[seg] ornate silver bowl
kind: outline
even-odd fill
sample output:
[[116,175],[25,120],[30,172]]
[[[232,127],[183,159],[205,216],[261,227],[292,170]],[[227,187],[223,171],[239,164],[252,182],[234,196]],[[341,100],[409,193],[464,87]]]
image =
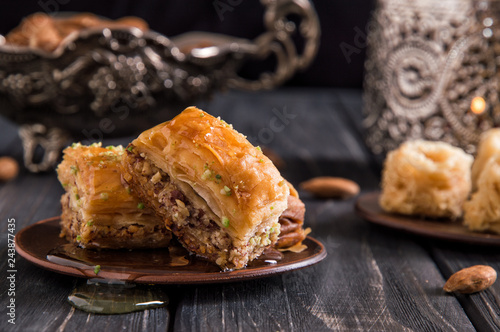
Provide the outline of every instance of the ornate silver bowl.
[[[264,20],[266,31],[254,40],[250,40],[209,33],[193,32],[171,38],[152,31],[143,32],[137,28],[117,29],[89,29],[69,35],[54,52],[48,53],[32,48],[8,45],[0,35],[0,114],[21,125],[19,132],[23,142],[25,166],[33,172],[50,170],[57,162],[61,148],[67,144],[69,139],[87,142],[101,140],[105,137],[132,135],[155,124],[170,119],[183,107],[210,96],[214,92],[232,88],[250,90],[269,89],[280,85],[298,70],[306,68],[311,62],[317,52],[320,30],[317,16],[311,3],[307,0],[261,0],[265,8]],[[247,61],[263,60],[274,55],[277,64],[273,72],[263,72],[257,80],[248,80],[238,76],[238,70]],[[303,51],[299,53],[293,39],[297,34],[302,37],[304,44]],[[34,161],[35,149],[40,149],[44,152],[39,162]],[[289,19],[290,14],[301,18],[299,27]]]

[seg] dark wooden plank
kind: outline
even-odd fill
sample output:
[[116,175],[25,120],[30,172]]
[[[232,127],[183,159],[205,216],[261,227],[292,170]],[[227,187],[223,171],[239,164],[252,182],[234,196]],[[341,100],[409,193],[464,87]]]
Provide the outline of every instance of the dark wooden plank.
[[[84,281],[79,279],[61,275],[38,268],[18,257],[16,266],[17,272],[15,301],[16,299],[16,318],[15,325],[8,324],[5,319],[0,322],[0,330],[5,331],[96,331],[116,331],[120,330],[135,331],[166,331],[169,324],[169,313],[168,308],[160,308],[127,314],[119,315],[102,315],[90,314],[73,308],[67,301],[67,297],[76,284]],[[1,303],[0,313],[3,317],[7,317],[7,303],[11,297],[7,296],[6,289],[2,287],[0,305]],[[2,260],[0,276],[5,280],[6,263]],[[6,258],[6,251],[2,250],[0,254]],[[1,243],[3,249],[5,244]]]
[[[325,261],[313,267],[266,279],[220,285],[202,285],[165,288],[173,301],[169,307],[127,315],[111,316],[91,315],[71,309],[65,300],[77,280],[42,270],[17,257],[18,276],[16,298],[18,305],[16,330],[116,330],[124,327],[133,331],[167,330],[170,316],[175,314],[173,330],[185,331],[236,330],[322,331],[327,330],[442,331],[466,331],[475,330],[461,306],[464,307],[478,329],[495,326],[498,311],[497,288],[478,296],[456,297],[444,294],[441,289],[448,272],[468,263],[463,248],[450,253],[423,240],[368,224],[353,214],[353,201],[317,200],[300,191],[307,208],[306,224],[313,229],[312,235],[326,244],[329,254]],[[278,91],[255,93],[233,92],[215,97],[213,101],[201,105],[207,110],[222,117],[248,136],[256,144],[270,147],[285,159],[287,165],[281,172],[295,185],[313,176],[327,175],[348,177],[360,183],[364,191],[378,188],[379,172],[375,169],[363,143],[359,91],[340,91],[329,89],[284,89]],[[60,213],[59,198],[62,191],[52,171],[44,175],[23,174],[15,181],[0,185],[0,219],[15,218],[17,230],[34,222]],[[15,135],[15,127],[7,125],[6,137],[2,136],[4,125],[0,121],[0,153],[21,157],[19,140]],[[0,224],[0,255],[7,256],[6,223]],[[0,315],[6,317],[6,288],[1,288]],[[5,260],[0,260],[0,277],[5,281],[7,268]],[[491,265],[499,260],[495,254],[484,259]],[[480,261],[481,253],[475,253],[471,261]],[[11,328],[2,320],[0,330]],[[487,325],[481,325],[482,316],[487,316]],[[125,144],[131,138],[115,141]]]
[[[436,241],[429,241],[427,247],[431,255],[436,262],[443,275],[445,280],[453,273],[465,267],[478,264],[492,265],[498,272],[500,267],[499,262],[500,256],[497,250],[485,247],[477,246],[468,246],[467,244],[443,243]],[[476,329],[480,331],[498,331],[500,328],[500,318],[499,314],[500,310],[500,285],[496,284],[487,291],[471,295],[457,295],[457,297]],[[356,98],[357,93],[349,90],[337,90],[338,97],[347,108],[357,108],[361,109],[362,102],[361,98]],[[360,121],[358,131],[362,134],[364,129]],[[442,295],[442,291],[439,291],[438,295]],[[355,111],[348,114],[357,114]]]
[[[72,308],[66,300],[78,279],[64,276],[35,267],[17,255],[16,260],[16,288],[15,292],[16,308],[16,325],[10,325],[5,318],[0,321],[0,331],[92,331],[125,329],[129,331],[164,331],[168,329],[170,319],[169,308],[161,308],[123,315],[92,315]],[[23,170],[18,178],[10,182],[0,184],[0,249],[0,278],[5,281],[9,274],[7,266],[7,219],[15,218],[16,232],[28,225],[43,219],[58,215],[61,211],[59,200],[63,191],[57,179],[54,171],[43,174],[31,174]],[[0,132],[2,136],[0,147],[1,155],[10,155],[21,161],[22,155],[21,144],[15,127],[4,121],[0,121]],[[0,312],[3,317],[7,317],[7,305],[12,297],[8,295],[8,288],[2,287],[0,291]]]
[[371,227],[351,214],[351,202],[331,202],[308,202],[308,221],[313,230],[313,235],[319,237],[327,247],[328,253],[326,260],[315,266],[286,274],[281,277],[228,285],[186,287],[184,297],[178,305],[174,328],[181,331],[217,330],[234,331],[275,331],[363,331],[367,330],[384,331],[475,331],[456,300],[440,291],[444,280],[425,250],[408,237],[376,227]]
[[[466,267],[477,265],[490,265],[500,274],[500,254],[498,249],[479,246],[473,246],[465,244],[447,243],[439,243],[435,242],[429,242],[429,251],[441,270],[445,280],[454,273]],[[478,331],[500,331],[500,285],[497,281],[495,284],[485,291],[468,295],[457,294],[447,295],[451,297],[455,296],[459,301],[468,315],[472,323]]]
[[[338,331],[363,331],[367,330],[386,331],[474,331],[473,327],[456,299],[439,292],[444,279],[427,252],[414,238],[372,226],[353,215],[353,199],[345,201],[317,200],[301,192],[307,208],[306,225],[312,228],[312,234],[327,246],[328,257],[318,265],[265,280],[225,285],[186,287],[177,309],[174,324],[175,329],[180,331],[221,330]],[[261,95],[250,104],[242,104],[243,95],[232,94],[239,100],[215,100],[212,108],[237,111],[224,117],[234,123],[246,125],[249,135],[254,135],[271,121],[273,113],[257,112],[258,108],[269,110],[273,105],[283,105],[297,116],[282,133],[277,134],[269,145],[288,162],[283,174],[295,184],[312,176],[329,175],[349,177],[359,182],[364,190],[377,188],[379,180],[378,173],[372,171],[359,130],[352,130],[354,115],[345,113],[352,111],[329,90],[310,93],[296,91],[281,91]]]

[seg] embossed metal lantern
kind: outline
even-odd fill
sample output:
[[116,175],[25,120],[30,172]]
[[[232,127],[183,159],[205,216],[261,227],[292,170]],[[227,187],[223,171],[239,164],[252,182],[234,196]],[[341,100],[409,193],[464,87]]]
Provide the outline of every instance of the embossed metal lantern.
[[367,143],[374,153],[383,154],[409,139],[441,140],[463,148],[470,153],[474,153],[480,134],[487,129],[500,125],[499,79],[500,57],[500,1],[476,1],[454,0],[435,1],[423,0],[408,1],[396,0],[379,0],[369,31],[368,42],[369,47],[365,68],[364,105],[366,136]]
[[[209,33],[193,32],[172,38],[150,31],[144,32],[135,28],[122,28],[86,29],[68,36],[52,54],[26,47],[7,45],[0,35],[0,114],[21,125],[20,134],[23,142],[25,165],[30,171],[37,172],[51,169],[57,161],[61,148],[68,143],[68,139],[90,141],[109,137],[135,134],[155,124],[168,120],[183,108],[209,96],[215,92],[229,88],[256,90],[276,87],[292,76],[296,71],[308,67],[317,51],[320,32],[318,18],[311,3],[307,0],[260,0],[265,7],[264,22],[266,31],[255,39],[250,40]],[[265,72],[255,81],[247,80],[237,75],[238,70],[245,61],[263,59],[274,55],[277,63],[274,72]],[[293,41],[296,35],[302,37],[305,45],[299,53]],[[38,146],[44,151],[41,162],[35,162],[33,156]],[[300,16],[301,20],[299,26],[289,19],[290,15]]]

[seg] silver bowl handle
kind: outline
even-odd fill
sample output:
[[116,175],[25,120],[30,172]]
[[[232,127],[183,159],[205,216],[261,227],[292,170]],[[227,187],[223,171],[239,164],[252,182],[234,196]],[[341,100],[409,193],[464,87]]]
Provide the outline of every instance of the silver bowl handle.
[[[320,30],[319,20],[312,4],[309,0],[260,0],[266,7],[266,11],[264,17],[264,23],[267,31],[255,39],[253,43],[255,47],[246,47],[243,52],[247,53],[251,57],[257,59],[264,59],[274,54],[278,62],[273,73],[266,72],[261,74],[257,80],[250,80],[237,76],[229,79],[227,84],[231,88],[235,88],[249,90],[271,89],[281,84],[292,76],[297,70],[301,70],[309,66],[316,54],[319,46]],[[297,53],[297,48],[292,39],[293,34],[297,31],[304,40],[304,48],[301,54]],[[297,15],[302,19],[298,27],[291,21],[286,17],[293,14]]]
[[[23,147],[23,157],[25,167],[30,171],[36,173],[49,170],[57,164],[61,149],[67,145],[69,137],[66,132],[58,128],[47,129],[43,124],[33,124],[31,125],[24,125],[19,128],[19,135],[22,141]],[[37,148],[40,148],[41,156],[40,161],[35,161],[35,155]]]

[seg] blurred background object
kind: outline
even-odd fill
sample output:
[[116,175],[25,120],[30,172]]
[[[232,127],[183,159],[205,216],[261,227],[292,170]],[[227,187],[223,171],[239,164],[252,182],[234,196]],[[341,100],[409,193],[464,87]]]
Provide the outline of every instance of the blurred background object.
[[[152,29],[169,37],[192,31],[205,31],[252,39],[260,35],[265,29],[262,18],[265,9],[258,0],[147,0],[143,1],[121,0],[100,1],[96,0],[41,0],[28,2],[10,1],[2,3],[3,9],[0,13],[0,34],[6,34],[19,24],[24,17],[36,12],[56,13],[61,12],[89,12],[112,19],[133,15],[144,19]],[[375,6],[375,0],[354,0],[346,1],[312,0],[320,21],[321,31],[320,47],[315,60],[306,71],[298,73],[285,84],[289,86],[317,86],[351,88],[362,88],[363,68],[366,45],[367,24],[372,10]],[[244,69],[244,74],[250,77],[256,72],[261,72],[262,64],[254,64]]]
[[474,154],[481,132],[500,125],[500,102],[498,96],[500,89],[498,73],[500,54],[500,1],[494,0],[457,0],[436,2],[424,0],[409,1],[395,0],[379,0],[371,26],[368,42],[370,48],[366,64],[364,99],[365,127],[367,131],[367,143],[375,154],[383,154],[393,149],[406,140],[419,138],[447,142],[463,148],[467,152]]
[[[42,0],[27,6],[12,5],[0,15],[0,33],[6,34],[6,46],[1,51],[0,89],[5,97],[1,102],[1,114],[21,125],[20,134],[23,141],[25,166],[33,172],[48,170],[56,163],[59,150],[70,140],[99,141],[106,137],[130,135],[174,116],[167,108],[178,110],[218,91],[230,88],[253,90],[268,89],[283,85],[360,87],[366,40],[366,23],[371,5],[353,3],[345,4],[317,3],[324,36],[319,44],[320,28],[314,8],[307,0],[270,0],[254,1],[232,0],[196,1],[188,4],[180,1],[112,2],[101,3],[60,0]],[[132,15],[142,18],[132,22],[142,30],[116,28],[118,21],[94,22],[99,18],[116,19]],[[42,42],[23,35],[23,31],[33,26],[35,20],[45,24],[36,35]],[[98,16],[84,17],[61,23],[67,15],[89,12]],[[91,28],[80,32],[74,26],[74,20],[92,22]],[[39,52],[31,49],[10,48],[10,44],[27,45],[43,50]],[[44,152],[41,157],[35,158],[36,150]],[[146,31],[144,21],[150,26],[152,32]],[[15,29],[25,16],[24,25]],[[61,25],[68,30],[62,34]],[[314,62],[320,44],[320,52]]]

